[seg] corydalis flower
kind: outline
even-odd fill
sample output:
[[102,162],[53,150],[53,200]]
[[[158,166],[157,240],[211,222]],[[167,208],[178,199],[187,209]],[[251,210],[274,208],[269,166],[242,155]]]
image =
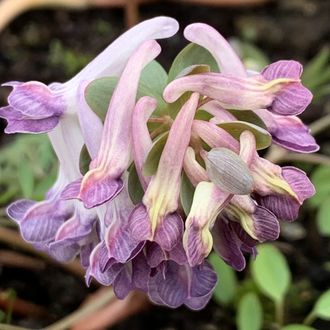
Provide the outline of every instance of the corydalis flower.
[[59,118],[65,114],[77,113],[79,110],[78,100],[80,91],[79,86],[84,80],[91,81],[99,77],[111,75],[118,76],[122,71],[128,59],[133,51],[145,40],[170,37],[178,31],[178,24],[174,19],[166,17],[158,17],[153,19],[143,22],[130,30],[117,39],[74,77],[65,83],[53,83],[48,86],[39,82],[33,81],[24,83],[18,82],[10,82],[2,85],[14,87],[8,99],[9,105],[0,109],[0,117],[4,118],[9,122],[5,133],[41,133],[50,131],[58,124]]
[[[84,142],[93,156],[98,149],[99,136],[102,131],[102,124],[95,114],[87,109],[81,99],[86,82],[100,76],[109,74],[118,75],[123,69],[128,58],[135,48],[144,41],[154,37],[164,38],[172,35],[177,31],[178,25],[176,21],[170,18],[160,17],[142,23],[129,31],[119,38],[76,76],[66,83],[62,84],[57,83],[46,86],[39,82],[17,83],[9,83],[14,88],[9,97],[9,106],[0,109],[0,115],[8,120],[7,133],[23,132],[38,133],[47,131],[55,152],[60,162],[59,172],[57,181],[47,194],[45,201],[39,202],[28,200],[17,201],[8,208],[8,214],[19,224],[22,235],[27,241],[48,252],[61,261],[67,261],[80,252],[84,266],[88,265],[89,254],[98,241],[98,231],[104,221],[98,217],[95,211],[88,211],[76,201],[65,201],[60,198],[64,188],[70,183],[80,178],[79,159]],[[92,125],[92,131],[88,125]],[[100,227],[98,221],[102,222]]]
[[[312,96],[310,92],[299,82],[288,84],[276,100],[275,107],[275,112],[272,105],[267,111],[264,106],[260,109],[254,109],[256,113],[260,116],[267,126],[267,128],[274,138],[274,142],[288,149],[299,152],[313,152],[318,150],[319,148],[306,126],[296,117],[287,115],[297,114],[301,113],[311,101]],[[186,27],[184,34],[187,39],[207,49],[214,57],[222,73],[244,78],[249,77],[247,72],[238,56],[225,39],[214,29],[206,24],[196,23]],[[261,74],[268,80],[276,78],[280,76],[289,78],[300,79],[302,72],[302,67],[297,61],[278,61],[265,68]]]
[[158,166],[156,174],[151,179],[143,198],[143,203],[137,206],[131,215],[130,221],[132,236],[140,241],[149,240],[157,242],[164,250],[171,250],[182,236],[183,222],[181,216],[177,213],[180,190],[181,174],[185,153],[190,140],[191,128],[199,98],[198,94],[194,93],[181,109],[172,125],[163,151]]
[[131,146],[132,142],[131,133],[131,122],[138,86],[140,76],[142,69],[160,53],[160,45],[155,41],[151,40],[143,43],[132,56],[129,60],[122,74],[111,99],[105,120],[102,136],[101,143],[97,157],[90,163],[90,169],[84,176],[82,180],[79,180],[69,185],[62,195],[63,198],[77,198],[83,201],[86,208],[90,208],[100,205],[113,198],[120,192],[123,187],[122,174],[129,166],[131,159]]

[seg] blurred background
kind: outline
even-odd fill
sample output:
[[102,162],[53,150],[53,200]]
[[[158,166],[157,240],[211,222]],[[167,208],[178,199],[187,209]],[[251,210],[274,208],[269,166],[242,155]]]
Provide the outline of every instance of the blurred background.
[[[304,208],[298,221],[283,228],[280,241],[275,244],[276,251],[284,258],[284,272],[290,272],[291,279],[282,302],[286,323],[300,323],[304,320],[317,329],[330,329],[330,295],[325,305],[329,312],[310,314],[322,293],[328,292],[330,281],[330,147],[329,139],[330,93],[330,0],[210,0],[142,1],[80,0],[54,1],[1,0],[0,5],[0,82],[37,80],[46,83],[57,81],[63,82],[69,79],[118,36],[135,23],[159,15],[166,15],[176,18],[180,24],[180,33],[170,39],[160,41],[164,50],[158,59],[167,70],[175,56],[187,43],[182,34],[183,27],[193,22],[205,22],[216,28],[224,37],[229,38],[249,68],[258,70],[273,61],[280,59],[294,59],[306,64],[304,82],[314,93],[314,101],[302,117],[305,122],[317,124],[315,132],[323,156],[319,159],[305,159],[288,155],[280,161],[286,164],[296,163],[310,174],[319,192]],[[87,289],[78,262],[63,266],[38,253],[21,241],[15,230],[15,225],[5,216],[5,207],[13,200],[24,197],[40,200],[56,177],[56,163],[50,146],[45,136],[6,136],[3,132],[6,123],[0,119],[0,324],[14,324],[33,329],[39,329],[58,320],[75,311],[81,304],[98,299],[94,294],[102,294],[95,284]],[[192,312],[184,308],[173,310],[150,306],[142,296],[132,296],[124,307],[112,298],[104,306],[112,307],[103,316],[105,320],[94,328],[91,324],[84,328],[78,321],[70,322],[77,325],[74,329],[102,329],[115,323],[114,329],[210,330],[223,329],[255,330],[262,329],[278,329],[272,296],[267,294],[250,268],[238,275],[215,261],[222,285],[216,291],[215,299],[201,312]],[[250,320],[244,321],[244,301],[249,302],[248,298],[258,306],[262,306],[261,320],[250,327],[246,327]],[[8,89],[0,88],[0,106],[5,106]],[[266,262],[273,259],[272,253],[265,249]],[[252,309],[246,315],[260,313]],[[60,329],[73,328],[69,325],[55,328]],[[98,317],[91,313],[90,320]],[[135,316],[127,318],[130,313]]]

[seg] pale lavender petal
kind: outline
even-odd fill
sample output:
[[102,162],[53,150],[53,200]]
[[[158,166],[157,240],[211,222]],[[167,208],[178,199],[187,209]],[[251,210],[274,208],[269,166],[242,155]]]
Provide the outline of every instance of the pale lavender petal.
[[205,169],[197,162],[195,152],[193,148],[192,147],[188,147],[186,151],[183,166],[185,172],[191,183],[195,186],[197,186],[199,182],[203,181],[207,181],[209,180]]
[[213,101],[207,103],[202,106],[201,105],[201,109],[209,113],[214,116],[210,121],[216,124],[223,122],[228,122],[237,120],[235,116],[225,109],[219,104],[219,102],[213,100]]
[[142,97],[137,103],[134,109],[132,123],[133,154],[135,166],[139,179],[144,190],[146,189],[150,181],[150,177],[144,176],[142,172],[144,162],[152,146],[152,141],[148,129],[147,125],[147,121],[150,116],[157,106],[156,100],[150,97]]
[[232,75],[217,73],[201,73],[176,79],[169,83],[164,90],[163,97],[166,101],[170,103],[174,102],[178,99],[186,92],[197,92],[202,95],[217,100],[225,109],[250,110],[254,110],[267,107],[272,105],[275,98],[275,92],[286,88],[292,81],[289,79],[283,79],[275,80],[270,83],[266,80],[258,76],[245,78],[239,77]]
[[186,39],[201,46],[205,48],[212,54],[216,61],[222,73],[235,74],[235,75],[245,77],[246,75],[246,71],[241,61],[233,49],[230,45],[221,35],[221,34],[212,27],[206,24],[200,23],[195,23],[187,26],[184,31],[184,35]]
[[169,17],[161,16],[144,21],[135,26],[123,34],[113,42],[101,53],[81,71],[70,81],[70,84],[76,84],[76,82],[87,79],[92,80],[98,77],[111,76],[116,76],[120,75],[128,59],[138,46],[147,40],[167,38],[175,34],[179,28],[178,22],[174,19]]
[[292,83],[278,93],[275,99],[271,105],[268,109],[273,112],[282,115],[297,115],[303,112],[311,102],[313,97],[312,93],[300,83]]
[[239,151],[239,142],[231,135],[226,131],[213,123],[200,120],[194,120],[192,127],[192,132],[197,135],[203,140],[212,148],[223,147],[229,149],[238,153]]
[[141,45],[130,58],[117,84],[114,92],[112,96],[105,120],[102,135],[101,143],[97,157],[92,161],[90,170],[86,173],[82,182],[80,192],[78,198],[82,200],[86,208],[91,208],[112,199],[119,193],[122,188],[122,182],[120,177],[129,166],[131,161],[132,137],[131,131],[132,125],[132,113],[134,109],[140,75],[144,67],[158,55],[161,49],[158,43],[154,40],[148,40]]
[[285,148],[296,152],[309,153],[315,152],[319,150],[319,147],[314,138],[311,134],[309,129],[298,117],[294,116],[282,116],[274,114],[264,109],[255,111],[258,115],[263,120],[272,136],[273,142]]
[[[113,257],[116,261],[122,263],[126,262],[131,259],[143,248],[143,244],[140,244],[140,242],[133,238],[127,225],[123,225],[118,227],[114,230],[110,227],[107,231],[105,239],[108,250],[109,256]],[[138,245],[141,248],[137,249]],[[132,256],[133,250],[134,254]]]
[[65,103],[62,97],[51,91],[49,87],[39,82],[35,81],[32,81],[24,83],[13,85],[13,90],[10,94],[8,98],[9,105],[15,109],[31,119],[41,119],[48,118],[54,116],[60,116],[65,110]]
[[183,231],[183,221],[180,215],[176,213],[171,213],[173,214],[169,214],[163,218],[161,222],[158,223],[154,236],[154,241],[160,245],[163,250],[169,251],[182,239]]
[[268,80],[271,80],[279,78],[288,78],[299,79],[301,76],[303,69],[302,65],[298,62],[293,60],[280,60],[269,65],[264,68],[261,74]]

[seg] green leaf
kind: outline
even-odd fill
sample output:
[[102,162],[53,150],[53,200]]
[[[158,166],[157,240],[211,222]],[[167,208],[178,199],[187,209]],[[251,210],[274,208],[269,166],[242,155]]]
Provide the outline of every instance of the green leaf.
[[330,236],[330,195],[328,198],[324,200],[324,202],[320,205],[317,213],[317,217],[316,217],[318,229],[321,234],[325,236]]
[[84,145],[80,153],[79,165],[80,171],[83,175],[88,172],[90,163],[91,162],[91,158],[88,152],[86,145]]
[[254,293],[251,292],[244,295],[240,301],[238,307],[238,312],[236,320],[238,330],[260,330],[263,322],[263,314],[262,307],[259,300],[258,296]]
[[309,85],[315,81],[320,73],[322,73],[323,70],[327,65],[330,59],[330,51],[329,47],[325,47],[305,66],[302,78],[303,83],[309,88]]
[[268,297],[274,301],[277,305],[283,303],[286,294],[290,286],[291,280],[291,274],[286,260],[284,256],[277,248],[270,244],[263,244],[258,247],[258,254],[256,260],[251,262],[251,268],[252,276],[259,289]]
[[181,183],[180,198],[183,209],[186,215],[188,215],[190,211],[193,200],[194,192],[194,186],[193,186],[185,173],[184,172],[182,176]]
[[330,289],[329,289],[320,296],[315,305],[313,309],[312,314],[313,314],[322,319],[326,320],[330,320]]
[[256,144],[257,150],[265,149],[266,148],[270,146],[272,141],[271,135],[264,129],[260,127],[250,123],[248,123],[241,121],[235,121],[231,122],[226,122],[218,124],[218,126],[222,128],[232,135],[232,136],[238,140],[242,132],[247,130],[253,133],[256,139]]
[[129,195],[131,199],[134,204],[137,204],[142,201],[142,200],[144,193],[143,189],[139,180],[134,164],[132,164],[129,170],[128,183],[128,189]]
[[286,326],[282,328],[280,329],[282,330],[316,330],[316,329],[305,325],[299,324],[291,324]]
[[219,279],[213,294],[213,297],[217,303],[222,304],[228,304],[232,302],[236,294],[238,285],[235,271],[222,260],[216,253],[212,252],[209,257],[209,260],[217,274]]
[[316,194],[310,199],[309,198],[309,203],[313,206],[317,207],[319,206],[330,197],[330,168],[329,166],[321,165],[312,173],[311,179],[314,185],[316,190]]
[[[85,98],[87,103],[94,112],[104,121],[110,102],[111,98],[116,86],[118,81],[118,77],[104,77],[95,80],[90,83],[87,87],[85,91]],[[145,85],[140,81],[137,94],[137,99],[138,99],[144,96],[150,96],[156,99],[158,104],[157,109],[155,113],[159,114],[165,111],[167,107],[162,97],[162,95],[157,92],[157,87],[158,89],[162,88],[163,82],[159,81],[155,89],[151,86]],[[145,80],[147,79],[141,76],[141,81]],[[165,78],[163,76],[160,80]],[[149,76],[149,70],[148,73]]]
[[156,61],[155,60],[151,62],[143,69],[143,70],[141,74],[140,83],[160,95],[162,95],[164,88],[166,87],[168,78],[167,73],[163,67]]
[[208,121],[213,117],[211,114],[206,111],[202,110],[199,110],[196,112],[195,119],[199,120]]
[[106,77],[98,79],[91,82],[87,87],[85,91],[85,98],[87,103],[94,112],[104,121],[109,105],[112,94],[116,86],[118,81],[118,77]]
[[163,150],[167,140],[169,131],[162,134],[155,140],[151,149],[149,152],[145,162],[143,166],[143,174],[146,176],[151,176],[155,174],[157,170],[159,161]]
[[193,65],[197,65],[201,64],[209,66],[212,72],[219,72],[219,69],[215,60],[209,52],[204,48],[196,44],[190,43],[178,54],[174,60],[169,72],[168,77],[168,82],[173,80],[185,69]]
[[267,130],[267,128],[265,124],[259,116],[252,111],[250,110],[237,110],[229,109],[231,110],[227,110],[237,118],[237,120],[250,123],[258,126]]

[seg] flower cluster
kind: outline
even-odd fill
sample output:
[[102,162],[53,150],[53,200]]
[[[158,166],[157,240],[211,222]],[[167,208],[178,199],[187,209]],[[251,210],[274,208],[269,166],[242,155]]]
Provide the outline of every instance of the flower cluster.
[[[184,31],[185,38],[192,42],[179,56],[172,66],[187,63],[179,73],[171,69],[169,78],[154,60],[162,49],[154,39],[171,37],[178,31],[177,21],[166,17],[159,17],[142,23],[125,33],[71,80],[63,84],[55,83],[48,86],[38,82],[11,82],[4,85],[13,88],[8,100],[9,105],[0,109],[0,116],[8,120],[7,133],[40,133],[47,132],[59,161],[59,171],[57,180],[43,201],[19,200],[9,206],[8,214],[18,225],[25,240],[61,261],[68,261],[80,254],[81,263],[86,270],[87,284],[94,278],[103,285],[112,285],[116,295],[122,299],[133,289],[144,290],[153,302],[175,308],[183,304],[192,309],[202,309],[210,298],[218,278],[206,259],[212,249],[227,263],[237,270],[243,270],[246,264],[244,252],[255,256],[257,243],[277,239],[280,231],[279,221],[291,221],[297,218],[299,209],[305,199],[314,195],[314,188],[304,172],[294,167],[280,167],[259,156],[257,150],[266,148],[273,142],[285,148],[298,152],[313,152],[318,150],[318,146],[306,127],[297,116],[311,103],[312,94],[299,82],[303,67],[296,61],[279,61],[268,66],[261,72],[249,72],[224,38],[209,25],[198,23],[189,25]],[[103,118],[87,98],[96,90],[96,103],[111,96]],[[84,147],[88,150],[90,161],[88,170],[84,173],[80,165]],[[110,80],[100,77],[116,77],[114,89],[110,89]],[[192,57],[199,53],[206,55],[199,60]],[[145,70],[151,67],[158,69],[145,74]],[[204,63],[205,58],[211,59],[215,64]],[[164,76],[166,80],[164,87],[159,87]],[[147,84],[150,88],[141,88],[141,83]]]

